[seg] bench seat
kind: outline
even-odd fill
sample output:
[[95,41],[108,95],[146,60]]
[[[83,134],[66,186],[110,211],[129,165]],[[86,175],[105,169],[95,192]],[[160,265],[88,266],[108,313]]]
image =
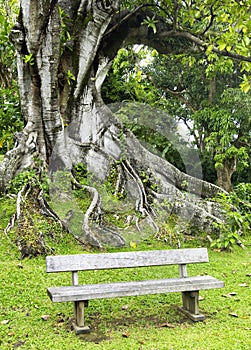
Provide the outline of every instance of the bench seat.
[[197,291],[215,288],[221,288],[225,285],[223,282],[211,276],[206,275],[204,276],[197,276],[181,278],[175,278],[156,280],[151,280],[128,282],[123,282],[100,284],[81,285],[73,286],[52,287],[47,290],[49,296],[53,302],[81,301],[86,300],[131,296],[135,296],[151,294],[157,294],[173,292]]

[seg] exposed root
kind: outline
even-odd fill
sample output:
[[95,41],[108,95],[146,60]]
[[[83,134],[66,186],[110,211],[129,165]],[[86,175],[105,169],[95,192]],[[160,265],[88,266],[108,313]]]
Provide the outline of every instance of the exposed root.
[[[75,186],[80,189],[86,189],[91,195],[92,199],[91,203],[89,207],[84,215],[84,218],[82,226],[82,234],[75,238],[80,242],[86,244],[86,243],[98,248],[102,248],[105,243],[108,243],[108,236],[112,237],[110,244],[111,243],[120,246],[126,245],[124,239],[116,232],[102,225],[102,219],[103,213],[101,203],[101,198],[96,188],[89,186],[85,185],[81,185],[73,176],[72,181]],[[96,227],[90,224],[91,217],[97,223]]]
[[61,220],[54,210],[51,208],[49,204],[46,200],[43,195],[43,191],[41,190],[38,195],[37,201],[38,200],[40,206],[40,210],[41,214],[45,215],[45,216],[53,218],[56,222],[58,222],[62,230],[64,230],[67,232],[69,232],[68,221],[67,219]]
[[143,216],[143,217],[147,217],[150,223],[154,229],[158,232],[159,230],[158,226],[152,216],[156,216],[156,214],[151,207],[148,202],[147,195],[143,184],[139,176],[132,166],[128,160],[123,160],[122,165],[128,175],[132,178],[136,185],[138,189],[139,197],[137,201],[136,202],[136,207],[135,209],[140,212]]
[[14,240],[21,254],[21,259],[26,257],[35,256],[41,254],[46,254],[51,253],[54,251],[47,246],[43,232],[37,230],[36,225],[33,219],[33,215],[39,212],[39,206],[38,195],[40,190],[30,182],[29,182],[20,190],[17,196],[16,205],[16,212],[11,218],[5,230],[5,234],[9,239],[8,233],[17,223],[17,238]]
[[90,229],[89,224],[89,218],[92,216],[90,215],[94,215],[94,211],[96,208],[95,214],[97,214],[97,221],[101,222],[102,214],[101,203],[101,199],[99,194],[97,190],[93,187],[87,186],[85,184],[84,188],[90,193],[92,197],[92,201],[89,207],[84,216],[83,227],[83,229],[88,231]]
[[90,227],[89,222],[91,215],[94,215],[94,211],[96,208],[98,215],[98,219],[100,222],[102,213],[101,204],[101,199],[99,194],[97,190],[93,187],[88,186],[86,185],[82,185],[76,180],[74,176],[72,176],[72,181],[75,186],[79,189],[85,189],[90,193],[92,197],[92,201],[89,207],[84,215],[84,221],[83,219],[82,229],[84,233],[86,241],[86,242],[82,239],[82,235],[76,237],[78,241],[83,242],[81,243],[88,243],[91,245],[98,247],[102,247],[101,243],[98,238],[96,238]]
[[163,209],[167,215],[175,214],[179,219],[179,223],[184,226],[184,224],[189,223],[190,227],[198,228],[206,232],[210,233],[219,231],[214,223],[219,223],[224,221],[224,217],[220,208],[216,204],[211,202],[214,205],[210,209],[210,202],[203,201],[199,198],[191,196],[190,198],[175,188],[170,187],[169,193],[159,193],[152,191],[152,194],[159,205],[160,210]]
[[[4,231],[6,235],[13,228],[20,218],[22,214],[22,209],[21,209],[24,205],[28,196],[31,191],[32,187],[32,183],[28,183],[18,192],[17,196],[16,205],[16,210],[15,214],[13,214],[7,226]],[[63,230],[68,231],[68,228],[66,224],[59,217],[53,210],[45,199],[43,195],[43,191],[41,190],[40,190],[37,195],[37,200],[39,204],[39,208],[42,215],[53,218],[56,222],[58,222],[60,226]]]
[[118,169],[118,174],[116,183],[115,188],[114,194],[115,196],[119,196],[119,195],[123,196],[125,191],[125,178],[123,169],[119,164]]
[[[18,192],[17,196],[16,205],[16,210],[15,214],[13,214],[7,226],[4,231],[6,235],[12,228],[14,228],[16,222],[20,219],[21,213],[21,205],[24,201],[27,196],[30,189],[30,188],[29,184],[24,185],[26,186],[21,187],[23,188]],[[23,195],[24,193],[24,197]]]
[[[244,251],[246,248],[246,247],[240,239],[236,239],[236,244],[242,248]],[[240,231],[239,234],[240,235],[241,235]]]

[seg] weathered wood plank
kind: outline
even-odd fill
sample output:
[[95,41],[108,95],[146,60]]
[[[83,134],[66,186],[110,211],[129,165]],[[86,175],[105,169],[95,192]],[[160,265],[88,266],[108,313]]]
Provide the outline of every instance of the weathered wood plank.
[[48,288],[47,292],[53,302],[58,302],[75,301],[117,297],[130,296],[134,296],[150,294],[156,294],[172,292],[179,292],[203,290],[214,288],[220,288],[224,287],[224,282],[216,279],[216,278],[207,275],[205,276],[199,276],[183,278],[176,278],[160,280],[151,280],[131,282],[123,282],[102,284],[75,286],[71,286]]
[[46,261],[46,271],[50,272],[77,271],[84,270],[124,268],[136,267],[155,266],[182,264],[186,264],[208,262],[208,254],[206,248],[194,248],[192,249],[162,250],[154,251],[125,252],[97,254],[83,254],[55,256],[47,256]]

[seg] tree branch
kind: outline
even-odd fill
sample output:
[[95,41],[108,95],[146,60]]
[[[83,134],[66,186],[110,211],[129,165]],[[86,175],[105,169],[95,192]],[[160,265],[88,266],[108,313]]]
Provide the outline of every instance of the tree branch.
[[186,91],[187,90],[179,91],[175,91],[170,89],[166,87],[162,89],[165,91],[173,95],[179,100],[185,104],[193,113],[196,111],[196,108],[190,103],[189,102],[183,95]]
[[[188,32],[178,31],[167,31],[159,34],[159,37],[179,37],[187,39],[192,42],[201,47],[205,49],[208,45],[207,43],[194,35]],[[221,51],[215,46],[214,45],[212,51],[222,56],[226,56],[237,60],[241,60],[249,62],[251,62],[251,57],[247,57],[233,52],[231,52],[224,50]]]
[[174,12],[173,19],[173,30],[175,31],[177,30],[178,18],[178,14],[180,7],[180,3],[176,0],[174,0],[174,9],[173,14]]
[[135,15],[138,11],[144,7],[151,6],[153,5],[148,4],[144,4],[139,6],[132,11],[128,13],[123,17],[122,17],[120,21],[116,22],[116,24],[111,27],[105,34],[104,37],[107,36],[113,32],[120,27],[122,23],[126,21],[131,17]]
[[[101,48],[104,55],[110,57],[111,59],[115,57],[118,50],[122,47],[129,44],[143,44],[154,48],[160,53],[165,54],[186,52],[189,50],[195,50],[193,44],[199,48],[202,48],[204,52],[209,45],[206,41],[191,33],[183,30],[178,30],[178,18],[179,4],[174,1],[172,24],[169,19],[169,14],[167,19],[157,15],[149,7],[160,7],[157,5],[145,4],[139,6],[130,12],[125,10],[119,15],[115,15],[111,23],[111,27],[107,29]],[[216,45],[213,45],[212,51],[218,54],[218,55],[228,57],[235,60],[251,62],[251,57],[245,56],[232,51],[232,52],[225,50],[219,50]],[[156,28],[156,33],[150,32],[148,26],[142,26],[142,22],[147,16],[149,17],[154,16],[157,21]],[[213,22],[215,15],[211,7],[211,20],[203,34],[205,34]]]

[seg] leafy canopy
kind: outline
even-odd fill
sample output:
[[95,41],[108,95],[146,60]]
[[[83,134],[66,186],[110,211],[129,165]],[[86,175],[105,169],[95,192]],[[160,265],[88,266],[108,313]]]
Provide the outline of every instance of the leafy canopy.
[[[152,9],[154,16],[147,16],[143,23],[152,29],[153,33],[158,33],[160,21],[166,23],[178,37],[185,38],[192,41],[201,48],[206,54],[211,64],[208,68],[208,73],[212,73],[216,69],[224,69],[226,62],[220,59],[221,55],[239,60],[242,77],[241,87],[244,92],[249,91],[251,79],[251,41],[250,37],[251,29],[250,0],[207,0],[203,1],[199,0],[164,0],[156,2],[153,1],[146,4],[142,1],[133,1],[125,1],[122,3],[124,8],[129,8],[134,9],[141,6],[147,6]],[[228,65],[232,65],[229,59]],[[163,37],[166,34],[162,33]],[[193,58],[190,62],[194,61]]]

